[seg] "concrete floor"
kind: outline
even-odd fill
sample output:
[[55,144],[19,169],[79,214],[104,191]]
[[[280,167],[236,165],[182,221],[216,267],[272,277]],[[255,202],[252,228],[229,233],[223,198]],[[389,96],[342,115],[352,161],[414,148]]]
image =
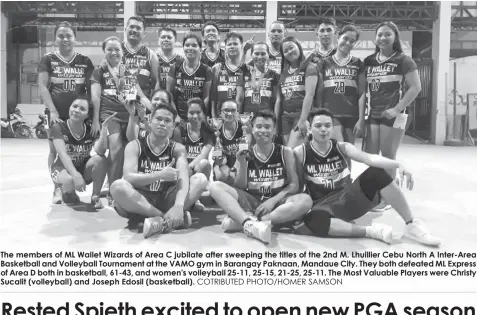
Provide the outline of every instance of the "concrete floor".
[[[57,249],[84,250],[118,249],[125,250],[155,250],[168,249],[172,250],[227,251],[233,248],[240,251],[267,250],[277,251],[284,250],[346,250],[350,251],[375,249],[379,251],[388,249],[399,250],[426,250],[425,247],[405,239],[390,246],[368,239],[325,239],[282,233],[274,233],[271,244],[266,246],[241,234],[223,234],[219,224],[223,215],[219,209],[208,209],[203,213],[193,215],[194,223],[191,229],[158,236],[144,241],[142,234],[126,229],[126,220],[120,217],[111,209],[105,209],[97,213],[85,212],[86,206],[74,209],[61,205],[50,206],[53,188],[47,169],[48,144],[46,140],[1,139],[1,185],[0,190],[1,208],[0,233],[4,249]],[[414,191],[406,193],[417,217],[421,218],[435,234],[443,239],[442,250],[475,250],[477,238],[477,207],[475,201],[477,194],[477,148],[467,147],[441,147],[422,144],[408,138],[401,147],[398,158],[413,172],[416,182]],[[403,231],[403,223],[396,213],[392,210],[379,214],[371,213],[360,219],[356,223],[368,223],[373,220],[392,225],[398,231]],[[363,165],[356,165],[353,169],[354,177],[363,170]],[[89,202],[89,195],[81,194],[82,201]]]

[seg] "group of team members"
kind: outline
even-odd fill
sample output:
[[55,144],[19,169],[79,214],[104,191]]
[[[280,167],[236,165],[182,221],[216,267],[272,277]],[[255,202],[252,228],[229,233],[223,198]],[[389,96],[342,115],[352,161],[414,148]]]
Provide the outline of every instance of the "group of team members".
[[[176,31],[167,27],[159,30],[159,49],[157,53],[141,43],[145,35],[145,23],[140,17],[131,17],[126,25],[124,42],[114,36],[103,41],[104,60],[95,69],[89,58],[74,51],[75,29],[65,21],[54,29],[59,50],[45,55],[40,63],[39,78],[41,95],[50,112],[51,123],[49,168],[55,187],[53,203],[76,204],[79,200],[75,191],[83,191],[86,185],[93,181],[92,206],[97,209],[104,207],[99,197],[106,174],[109,182],[109,201],[119,215],[128,219],[130,225],[143,225],[144,237],[191,226],[190,211],[204,208],[199,200],[205,190],[227,214],[221,225],[225,231],[240,231],[266,243],[270,242],[272,227],[293,226],[296,231],[324,237],[368,237],[391,243],[396,236],[390,226],[374,224],[365,227],[352,222],[372,209],[380,199],[393,207],[406,223],[406,235],[426,245],[436,246],[440,243],[413,214],[395,179],[399,169],[400,183],[412,189],[412,175],[394,159],[405,128],[406,118],[404,111],[421,90],[415,62],[402,53],[397,26],[390,22],[381,23],[376,30],[376,53],[362,61],[349,55],[360,35],[353,25],[344,26],[338,33],[337,47],[332,46],[337,29],[333,19],[324,18],[317,29],[320,46],[306,58],[298,40],[287,36],[282,22],[272,23],[269,32],[270,45],[250,40],[244,43],[241,34],[232,32],[225,35],[225,50],[220,49],[219,29],[213,22],[207,22],[202,29],[203,38],[188,33],[183,40],[184,57],[174,52]],[[350,173],[351,159],[371,166],[352,182]],[[366,131],[366,153],[354,148],[354,135]],[[210,117],[222,117],[223,125],[216,135],[207,122]],[[210,163],[209,157],[218,137],[224,154]],[[242,126],[238,114],[253,112],[252,122]],[[239,142],[252,134],[247,150],[238,146]],[[370,103],[369,118],[365,121],[366,93]],[[244,56],[250,49],[252,59],[244,64]]]

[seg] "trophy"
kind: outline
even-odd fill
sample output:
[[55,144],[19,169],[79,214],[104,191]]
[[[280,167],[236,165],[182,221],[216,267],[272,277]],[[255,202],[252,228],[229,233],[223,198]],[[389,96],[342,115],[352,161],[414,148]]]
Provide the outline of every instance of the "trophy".
[[137,93],[136,85],[137,83],[137,75],[138,69],[129,68],[128,71],[130,75],[129,82],[129,89],[124,92],[126,92],[126,96],[125,99],[129,101],[136,101]]
[[213,148],[212,153],[212,157],[214,160],[218,158],[222,157],[223,153],[222,147],[220,139],[220,130],[223,124],[223,120],[220,116],[215,118],[209,118],[208,121],[209,125],[211,126],[214,131],[216,138],[216,142]]
[[247,126],[252,119],[253,117],[253,112],[245,112],[241,114],[239,114],[239,118],[242,124],[243,134],[239,142],[239,150],[248,150],[250,145],[247,131],[248,127]]

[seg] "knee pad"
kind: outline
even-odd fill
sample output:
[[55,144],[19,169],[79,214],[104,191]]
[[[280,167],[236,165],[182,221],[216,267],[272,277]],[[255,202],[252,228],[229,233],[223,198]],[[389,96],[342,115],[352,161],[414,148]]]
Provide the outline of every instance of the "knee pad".
[[313,232],[316,236],[323,237],[327,237],[329,233],[332,215],[326,211],[320,210],[312,210],[306,214],[304,218],[304,222],[308,229]]
[[381,190],[387,186],[392,183],[393,179],[384,169],[374,167],[370,167],[359,176],[361,190],[365,194],[368,199],[372,201],[377,193]]

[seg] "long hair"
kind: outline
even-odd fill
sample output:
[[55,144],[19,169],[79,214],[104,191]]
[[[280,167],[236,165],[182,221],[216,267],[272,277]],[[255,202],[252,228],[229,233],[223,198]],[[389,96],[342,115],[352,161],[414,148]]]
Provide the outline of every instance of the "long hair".
[[303,65],[305,60],[303,49],[299,41],[295,37],[291,36],[285,38],[280,46],[280,53],[282,58],[281,63],[281,73],[285,73],[285,68],[286,70],[289,65],[289,61],[285,58],[283,50],[283,44],[286,42],[291,42],[295,43],[298,47],[300,54],[298,59],[299,63],[299,67],[300,69]]
[[[377,27],[375,33],[376,35],[378,31],[381,27],[386,26],[388,27],[394,32],[395,38],[393,45],[393,50],[400,53],[404,53],[403,52],[400,39],[400,32],[396,24],[392,22],[388,21],[380,23]],[[378,46],[376,45],[375,51],[377,54],[380,50]]]

